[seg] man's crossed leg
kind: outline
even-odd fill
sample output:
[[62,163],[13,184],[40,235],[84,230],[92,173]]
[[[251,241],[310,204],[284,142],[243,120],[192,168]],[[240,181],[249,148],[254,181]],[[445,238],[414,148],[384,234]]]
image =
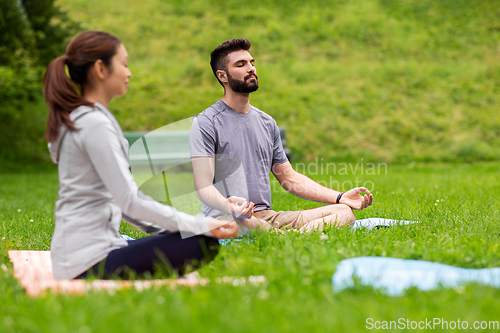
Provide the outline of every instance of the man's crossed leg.
[[[355,217],[350,207],[343,204],[335,204],[311,209],[295,211],[281,211],[265,210],[254,212],[250,219],[240,219],[245,227],[252,229],[262,229],[267,230],[271,229],[284,230],[288,230],[293,229],[301,231],[308,232],[315,230],[323,230],[324,224],[334,226],[339,228],[350,225],[355,221]],[[218,219],[230,221],[235,218],[230,214],[226,214],[218,217]]]

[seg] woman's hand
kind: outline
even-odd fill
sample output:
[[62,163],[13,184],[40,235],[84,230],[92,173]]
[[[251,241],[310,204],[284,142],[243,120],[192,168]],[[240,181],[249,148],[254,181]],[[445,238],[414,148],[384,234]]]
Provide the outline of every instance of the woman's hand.
[[227,222],[229,221],[222,221],[214,219],[212,219],[209,223],[211,230],[212,234],[218,239],[232,238],[237,236],[239,228],[237,222],[233,221]]

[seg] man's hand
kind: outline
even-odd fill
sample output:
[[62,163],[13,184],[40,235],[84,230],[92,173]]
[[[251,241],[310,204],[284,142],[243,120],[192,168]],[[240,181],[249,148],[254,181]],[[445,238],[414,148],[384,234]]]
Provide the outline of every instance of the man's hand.
[[237,236],[239,228],[237,223],[234,221],[226,222],[228,221],[222,221],[214,219],[212,219],[209,223],[211,229],[211,233],[216,237],[214,238],[221,239],[232,238]]
[[229,210],[233,217],[238,218],[243,218],[248,219],[252,217],[253,213],[254,203],[252,202],[251,201],[248,205],[246,199],[241,197],[232,196],[227,199],[227,201],[229,206]]
[[[342,196],[339,203],[344,204],[356,210],[361,210],[368,207],[368,206],[372,205],[373,200],[373,196],[367,188],[363,187],[358,187],[345,192]],[[366,194],[363,196],[359,195],[362,191]]]

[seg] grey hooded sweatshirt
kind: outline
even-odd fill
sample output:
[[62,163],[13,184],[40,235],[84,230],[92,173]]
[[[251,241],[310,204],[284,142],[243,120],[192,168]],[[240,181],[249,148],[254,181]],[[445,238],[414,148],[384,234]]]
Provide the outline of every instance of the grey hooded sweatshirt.
[[162,231],[183,231],[195,234],[202,234],[213,237],[208,223],[209,219],[200,214],[195,217],[159,203],[140,192],[129,169],[128,151],[129,146],[118,123],[112,114],[101,104],[95,103],[94,107],[81,106],[70,113],[70,117],[78,130],[72,131],[63,126],[57,138],[48,145],[53,162],[58,164],[58,171],[60,188],[55,210],[55,229],[51,244],[51,254],[54,277],[58,279],[72,279],[102,260],[113,250],[127,246],[127,242],[122,239],[119,233],[119,227],[122,219],[127,222],[148,233],[158,233]]

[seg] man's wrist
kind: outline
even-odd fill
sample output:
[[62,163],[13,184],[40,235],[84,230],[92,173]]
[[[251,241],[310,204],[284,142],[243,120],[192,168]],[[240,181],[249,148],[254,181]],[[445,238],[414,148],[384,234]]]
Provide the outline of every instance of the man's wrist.
[[335,203],[338,204],[339,204],[341,199],[344,194],[344,192],[340,192],[338,195]]

